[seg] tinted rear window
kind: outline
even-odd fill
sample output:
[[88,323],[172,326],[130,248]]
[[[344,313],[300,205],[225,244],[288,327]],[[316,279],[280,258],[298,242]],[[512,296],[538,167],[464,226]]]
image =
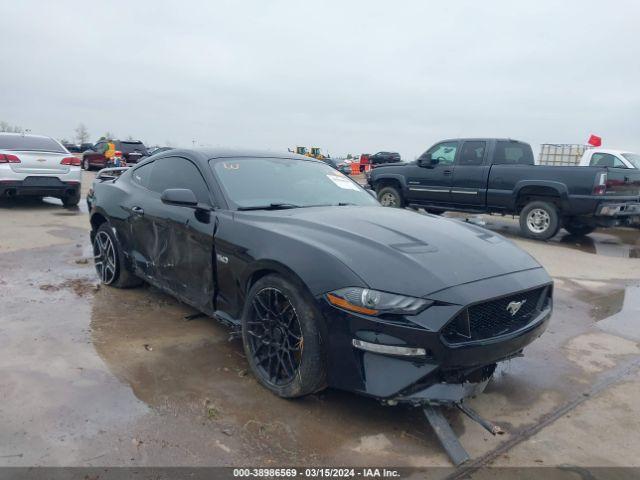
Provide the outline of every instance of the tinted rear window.
[[0,135],[0,149],[3,150],[30,151],[36,151],[62,153],[67,153],[67,151],[54,140],[47,137],[36,137],[17,135]]
[[147,155],[147,150],[143,143],[139,142],[116,142],[116,150],[120,151],[124,154],[128,154],[132,153],[136,151],[144,155]]
[[498,141],[495,150],[493,164],[518,164],[533,165],[534,163],[533,155],[531,147],[527,144],[507,141]]

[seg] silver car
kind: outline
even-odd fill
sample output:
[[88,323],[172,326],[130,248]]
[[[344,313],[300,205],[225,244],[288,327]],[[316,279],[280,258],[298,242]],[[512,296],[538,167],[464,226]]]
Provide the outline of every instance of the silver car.
[[13,133],[0,133],[0,197],[29,196],[35,196],[42,197],[47,196],[59,198],[66,207],[77,205],[80,199],[81,183],[81,160],[69,153],[67,149],[59,142],[51,137]]

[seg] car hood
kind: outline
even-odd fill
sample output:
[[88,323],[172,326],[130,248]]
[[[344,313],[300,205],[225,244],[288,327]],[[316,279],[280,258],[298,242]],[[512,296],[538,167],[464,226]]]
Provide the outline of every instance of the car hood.
[[[379,207],[315,207],[276,211],[242,212],[239,217],[261,228],[292,238],[333,255],[362,279],[370,288],[421,297],[449,287],[519,271],[541,267],[535,259],[505,238],[488,230],[456,220],[421,214],[407,210]],[[309,261],[313,261],[313,250],[309,251]]]

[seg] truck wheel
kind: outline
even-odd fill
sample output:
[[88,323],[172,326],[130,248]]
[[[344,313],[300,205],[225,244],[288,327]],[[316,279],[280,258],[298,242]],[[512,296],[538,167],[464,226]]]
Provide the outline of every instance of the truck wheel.
[[245,352],[250,368],[259,382],[273,393],[284,398],[296,398],[316,392],[326,387],[326,372],[322,329],[323,319],[321,314],[315,306],[313,298],[300,286],[279,275],[271,274],[260,279],[251,287],[246,300],[242,320],[242,338]]
[[129,288],[142,284],[142,280],[127,269],[122,248],[117,238],[108,222],[104,222],[98,229],[94,237],[93,244],[93,248],[95,267],[97,273],[100,279],[101,283],[118,288]]
[[560,227],[559,215],[556,206],[550,202],[540,201],[534,201],[527,204],[520,213],[520,227],[522,232],[526,237],[541,240],[547,240],[556,235]]
[[597,228],[583,223],[577,222],[573,222],[569,221],[564,226],[565,230],[567,230],[571,235],[580,236],[584,236],[590,234]]
[[403,197],[399,190],[396,187],[389,186],[379,189],[377,197],[382,206],[396,208],[404,208],[405,204]]

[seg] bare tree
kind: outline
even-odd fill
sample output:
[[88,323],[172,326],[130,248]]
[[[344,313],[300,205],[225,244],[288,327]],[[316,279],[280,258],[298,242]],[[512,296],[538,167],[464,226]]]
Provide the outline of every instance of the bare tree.
[[86,126],[82,123],[81,122],[75,130],[77,142],[80,144],[87,143],[89,139],[90,136]]
[[112,132],[108,131],[103,135],[103,139],[104,138],[108,140],[112,140],[116,137],[115,136]]
[[21,133],[25,130],[23,128],[16,125],[12,125],[7,122],[3,121],[0,121],[0,132],[17,133]]
[[135,140],[133,136],[131,135],[127,135],[126,139],[127,141],[131,141]]

